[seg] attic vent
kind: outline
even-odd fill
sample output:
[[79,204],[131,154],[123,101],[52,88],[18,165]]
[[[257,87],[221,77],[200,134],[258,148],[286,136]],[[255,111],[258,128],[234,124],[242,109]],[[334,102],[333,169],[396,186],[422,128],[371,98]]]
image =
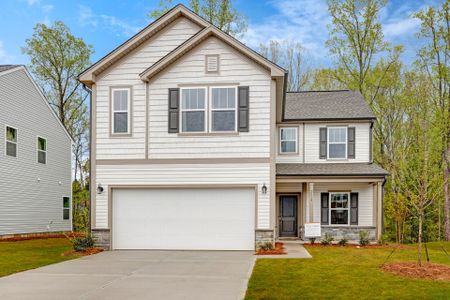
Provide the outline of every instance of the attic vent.
[[219,70],[219,55],[206,55],[206,72],[209,73],[217,73]]

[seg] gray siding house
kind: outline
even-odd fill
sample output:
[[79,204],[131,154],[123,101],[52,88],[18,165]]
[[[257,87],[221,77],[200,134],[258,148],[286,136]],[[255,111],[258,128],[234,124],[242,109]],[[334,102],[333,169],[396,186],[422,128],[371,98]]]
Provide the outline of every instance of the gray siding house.
[[24,66],[12,65],[0,65],[0,217],[0,236],[22,234],[68,231],[72,230],[71,209],[71,150],[72,140],[50,107],[47,101]]

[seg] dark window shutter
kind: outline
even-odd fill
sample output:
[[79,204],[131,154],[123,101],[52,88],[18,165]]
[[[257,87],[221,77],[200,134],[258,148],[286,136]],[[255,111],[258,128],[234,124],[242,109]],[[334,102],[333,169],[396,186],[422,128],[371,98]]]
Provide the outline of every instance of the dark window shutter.
[[347,147],[348,159],[354,159],[355,157],[355,127],[349,127],[348,129],[347,138],[347,142],[348,146]]
[[320,149],[319,158],[322,159],[326,159],[327,157],[327,128],[320,128]]
[[324,225],[328,225],[329,223],[329,193],[321,193],[321,224]]
[[350,225],[358,225],[358,193],[351,193],[350,196],[351,199],[350,204]]
[[171,133],[178,133],[179,131],[179,106],[180,92],[179,88],[170,88],[168,92],[168,132]]
[[249,130],[249,87],[247,86],[242,86],[238,87],[238,131],[243,132],[248,132]]

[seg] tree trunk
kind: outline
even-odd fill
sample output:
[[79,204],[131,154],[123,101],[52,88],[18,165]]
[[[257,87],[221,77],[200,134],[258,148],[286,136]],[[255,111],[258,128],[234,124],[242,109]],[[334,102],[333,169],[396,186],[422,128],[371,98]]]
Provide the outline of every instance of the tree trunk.
[[424,209],[420,208],[419,213],[419,220],[418,245],[418,264],[421,268],[422,264],[422,232],[423,214],[423,210]]
[[450,168],[448,160],[448,155],[445,155],[445,163],[444,184],[444,193],[445,197],[444,210],[444,219],[445,221],[444,225],[445,229],[445,239],[446,241],[450,241],[450,210],[449,191],[448,187],[449,181]]

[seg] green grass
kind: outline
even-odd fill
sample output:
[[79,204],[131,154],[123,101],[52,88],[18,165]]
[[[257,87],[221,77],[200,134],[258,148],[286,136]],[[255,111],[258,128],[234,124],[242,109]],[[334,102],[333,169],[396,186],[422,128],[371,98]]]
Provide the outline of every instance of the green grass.
[[75,258],[77,256],[62,256],[63,253],[71,249],[71,243],[65,238],[53,238],[51,239],[41,239],[12,242],[0,242],[0,277],[18,272],[36,268],[47,265]]
[[[392,249],[326,247],[322,248],[316,247],[306,247],[313,259],[258,259],[249,282],[246,299],[382,299],[450,299],[450,283],[446,282],[418,279],[412,279],[398,276],[380,271],[379,267],[385,260]],[[430,243],[428,247],[431,262],[450,265],[450,259],[442,250],[439,243]],[[388,261],[415,261],[417,257],[417,249],[412,247],[409,249],[397,250]],[[450,254],[450,243],[444,243],[445,250]]]

